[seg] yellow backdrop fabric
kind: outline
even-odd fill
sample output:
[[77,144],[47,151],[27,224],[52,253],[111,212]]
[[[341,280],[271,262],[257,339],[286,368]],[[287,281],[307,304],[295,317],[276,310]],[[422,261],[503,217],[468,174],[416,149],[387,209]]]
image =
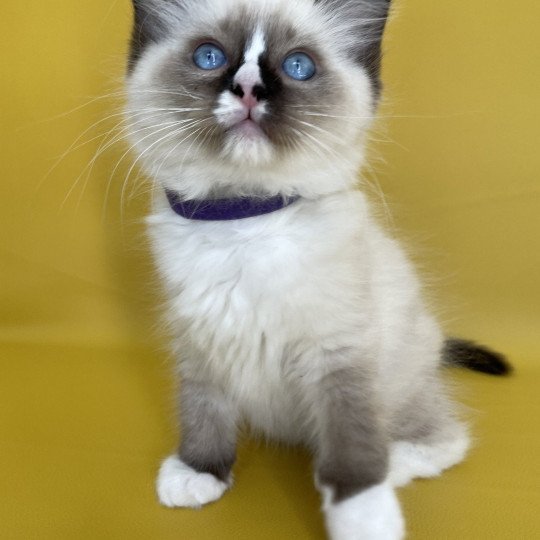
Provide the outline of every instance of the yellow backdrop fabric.
[[[173,385],[163,343],[154,331],[157,294],[141,223],[148,195],[145,181],[129,170],[132,162],[121,143],[110,144],[122,102],[121,83],[131,15],[128,0],[29,2],[3,0],[1,38],[0,325],[0,539],[52,539],[323,539],[318,497],[312,485],[308,456],[301,451],[277,449],[246,441],[241,446],[234,489],[219,502],[201,511],[166,510],[158,506],[152,489],[157,462],[176,445]],[[433,304],[449,333],[475,338],[507,353],[517,368],[514,376],[505,380],[467,373],[452,374],[458,396],[468,405],[476,443],[468,460],[439,479],[417,482],[399,492],[405,510],[411,539],[540,539],[539,343],[540,195],[539,182],[540,68],[538,26],[540,3],[528,0],[517,5],[505,2],[400,0],[386,37],[385,99],[373,138],[368,187],[390,227],[405,239],[428,284]],[[386,206],[381,202],[375,177],[386,195]]]

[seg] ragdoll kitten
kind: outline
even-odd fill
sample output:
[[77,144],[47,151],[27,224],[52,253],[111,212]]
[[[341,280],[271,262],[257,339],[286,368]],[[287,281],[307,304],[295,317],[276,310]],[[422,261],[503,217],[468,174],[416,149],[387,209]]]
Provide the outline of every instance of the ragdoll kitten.
[[169,325],[181,376],[182,439],[179,451],[164,461],[157,479],[158,498],[165,506],[196,507],[218,499],[230,487],[237,428],[242,423],[272,439],[307,445],[313,450],[316,488],[320,489],[329,537],[334,540],[398,539],[404,537],[404,523],[394,489],[417,477],[434,476],[463,459],[469,443],[466,428],[457,418],[439,375],[443,362],[461,362],[487,370],[505,369],[502,358],[458,339],[445,342],[439,326],[425,306],[414,270],[397,243],[383,232],[372,216],[364,195],[355,188],[364,157],[363,141],[375,112],[380,89],[379,74],[381,40],[390,2],[386,0],[134,0],[135,20],[129,69],[127,114],[131,139],[146,172],[155,182],[155,202],[149,224],[157,264],[167,292]]

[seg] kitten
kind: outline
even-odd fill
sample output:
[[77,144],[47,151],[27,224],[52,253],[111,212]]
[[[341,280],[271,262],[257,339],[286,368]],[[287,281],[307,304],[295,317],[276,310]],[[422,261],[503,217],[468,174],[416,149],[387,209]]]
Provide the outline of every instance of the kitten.
[[401,539],[404,535],[404,523],[394,489],[417,477],[432,477],[463,459],[469,444],[466,426],[458,420],[439,375],[442,363],[462,363],[478,369],[506,371],[502,357],[460,340],[445,341],[437,322],[425,307],[415,272],[398,244],[383,232],[372,216],[364,195],[355,188],[364,157],[364,139],[373,119],[380,91],[381,42],[390,0],[134,0],[135,20],[129,66],[127,115],[131,140],[145,171],[155,182],[155,201],[148,221],[155,257],[168,297],[167,318],[180,371],[182,438],[179,452],[163,461],[157,480],[158,497],[165,506],[196,507],[218,499],[230,487],[237,429],[242,423],[271,439],[306,445],[313,450],[316,486],[320,490],[329,537],[333,540]]

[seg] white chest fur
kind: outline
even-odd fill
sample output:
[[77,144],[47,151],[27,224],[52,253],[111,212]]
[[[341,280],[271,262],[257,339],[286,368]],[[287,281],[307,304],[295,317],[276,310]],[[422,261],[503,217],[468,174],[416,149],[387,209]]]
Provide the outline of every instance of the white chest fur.
[[284,429],[291,424],[291,391],[288,381],[314,378],[319,368],[318,361],[325,349],[352,345],[362,337],[367,315],[357,308],[362,295],[367,294],[368,264],[358,264],[366,256],[362,240],[368,219],[362,194],[349,192],[315,201],[300,201],[287,208],[265,216],[229,222],[197,222],[181,218],[164,205],[148,219],[158,265],[169,292],[169,318],[173,326],[186,329],[190,340],[202,354],[186,369],[203,370],[226,388],[255,426]]

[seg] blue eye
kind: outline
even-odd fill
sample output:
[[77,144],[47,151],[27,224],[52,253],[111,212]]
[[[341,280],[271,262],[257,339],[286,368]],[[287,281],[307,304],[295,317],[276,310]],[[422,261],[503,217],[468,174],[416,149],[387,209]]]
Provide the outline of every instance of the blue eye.
[[303,81],[307,80],[313,77],[316,71],[315,63],[310,56],[301,52],[295,52],[286,57],[282,65],[283,71],[290,77],[296,80]]
[[195,64],[200,68],[204,70],[212,70],[217,69],[225,65],[227,61],[226,55],[221,48],[211,43],[206,43],[201,45],[194,51],[193,58]]

